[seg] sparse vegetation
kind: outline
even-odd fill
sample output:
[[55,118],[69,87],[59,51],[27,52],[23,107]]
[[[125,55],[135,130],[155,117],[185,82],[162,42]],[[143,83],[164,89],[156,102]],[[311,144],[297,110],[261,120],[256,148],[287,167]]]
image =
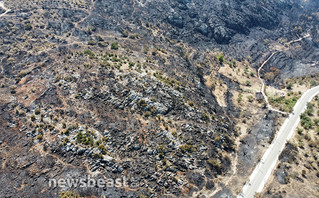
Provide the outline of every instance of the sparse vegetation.
[[[286,77],[287,67],[283,62],[289,59],[291,67],[295,67],[295,55],[308,55],[297,60],[313,64],[314,55],[305,51],[309,44],[316,43],[316,31],[310,31],[312,42],[304,39],[293,45],[284,46],[288,39],[294,37],[289,30],[299,26],[310,30],[314,29],[310,23],[299,24],[300,16],[290,24],[281,23],[281,13],[277,12],[277,21],[273,23],[273,8],[278,9],[276,1],[271,2],[274,6],[269,7],[267,0],[261,4],[252,4],[242,13],[241,9],[231,10],[229,17],[240,16],[235,20],[225,20],[213,4],[204,5],[204,9],[198,9],[202,4],[197,5],[190,10],[181,2],[161,1],[159,10],[164,10],[164,14],[157,14],[155,9],[148,9],[144,6],[157,8],[156,1],[139,2],[105,1],[93,1],[75,0],[71,1],[26,1],[22,3],[15,1],[4,1],[12,11],[1,18],[1,54],[0,77],[2,116],[0,123],[3,130],[0,157],[3,162],[2,171],[10,180],[3,177],[3,183],[11,183],[5,190],[8,194],[27,195],[31,192],[50,197],[81,197],[76,192],[68,191],[57,194],[57,190],[44,189],[40,182],[53,176],[62,177],[89,174],[93,177],[124,175],[131,179],[138,176],[142,185],[138,189],[126,188],[108,192],[110,196],[126,196],[157,197],[174,195],[182,197],[196,195],[207,190],[219,189],[228,180],[231,184],[242,185],[243,181],[233,169],[238,167],[238,173],[245,173],[245,167],[235,166],[234,159],[243,160],[241,155],[235,155],[241,144],[248,143],[247,149],[268,147],[268,133],[281,117],[267,111],[263,106],[259,80],[256,75],[258,64],[269,56],[270,51],[281,50],[287,58],[277,55],[265,66],[260,76],[267,80],[267,91],[274,91],[273,104],[289,112],[295,101],[304,89],[299,83],[306,87],[317,85],[317,78],[315,74],[310,77],[282,80],[281,75]],[[303,154],[306,167],[299,170],[299,174],[291,174],[290,182],[294,182],[304,168],[306,178],[312,170],[319,170],[316,149],[318,145],[319,121],[316,108],[318,104],[308,106],[298,130],[296,146]],[[270,31],[259,39],[260,29],[251,25],[263,23],[274,27],[269,27]],[[277,40],[283,45],[271,39],[278,38],[278,25],[284,24],[288,34]],[[81,189],[81,196],[94,196],[102,189]],[[298,14],[302,12],[302,6],[280,6],[282,13],[298,9]],[[257,134],[252,126],[260,123],[265,136]],[[262,12],[267,8],[266,17],[257,16],[255,12],[251,15],[250,8]],[[290,93],[282,98],[277,98],[279,89]],[[232,9],[239,3],[231,0],[227,8]],[[227,185],[230,191],[235,194],[238,186]],[[238,32],[237,22],[247,28]],[[247,17],[257,19],[247,26]],[[303,160],[291,161],[292,166],[297,162],[303,165]],[[28,183],[30,174],[36,183]],[[250,34],[241,34],[250,32],[251,28],[258,29]],[[244,159],[258,158],[257,154]],[[18,177],[21,170],[27,173]],[[312,15],[312,24],[317,16]],[[255,140],[244,139],[245,135]],[[268,122],[260,122],[261,118]]]
[[290,112],[294,109],[293,108],[298,100],[297,96],[292,96],[294,97],[287,98],[283,96],[281,97],[276,97],[278,98],[273,97],[269,97],[269,101],[273,106],[278,107],[279,107],[281,111]]
[[80,143],[85,144],[83,145],[91,146],[91,148],[94,144],[94,141],[91,133],[87,131],[87,132],[83,134],[82,132],[78,132],[77,136],[76,137],[77,142]]
[[196,152],[197,149],[195,145],[185,144],[183,145],[182,145],[179,147],[182,152],[185,153],[187,152],[190,153]]

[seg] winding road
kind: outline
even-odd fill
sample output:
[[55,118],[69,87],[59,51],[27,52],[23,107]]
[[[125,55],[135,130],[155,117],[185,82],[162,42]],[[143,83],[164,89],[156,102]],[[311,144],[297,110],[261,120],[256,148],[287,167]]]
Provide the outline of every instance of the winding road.
[[[292,113],[287,118],[267,150],[249,178],[249,182],[244,185],[243,192],[237,198],[253,198],[255,194],[262,191],[278,161],[279,157],[287,142],[291,138],[299,123],[300,119],[300,115],[305,111],[307,107],[307,103],[311,101],[315,96],[319,94],[319,85],[305,92],[297,102]],[[286,113],[272,108],[268,101],[267,96],[265,92],[265,85],[263,80],[260,75],[260,73],[264,66],[277,52],[273,52],[265,62],[259,67],[258,72],[258,76],[262,84],[261,91],[267,104],[267,107],[269,110],[279,112],[277,113],[288,114]],[[307,34],[303,37],[284,44],[289,45],[295,42],[301,41],[301,40],[310,36],[311,35]]]
[[[271,106],[269,102],[268,98],[266,94],[265,88],[266,86],[263,79],[261,77],[261,71],[265,65],[265,64],[269,62],[269,61],[278,51],[274,52],[272,52],[270,56],[266,59],[258,69],[257,74],[260,81],[262,85],[261,90],[261,92],[267,105],[267,108],[272,111],[276,111],[275,112],[287,115],[287,112],[284,112],[276,109]],[[285,43],[285,45],[289,45],[293,43],[298,42],[306,38],[310,37],[310,35],[308,32],[307,34],[300,38],[295,40],[293,40],[289,42]]]
[[300,119],[300,115],[306,110],[307,104],[309,102],[317,95],[319,94],[319,85],[305,92],[295,105],[293,113],[291,113],[284,123],[279,132],[274,139],[274,140],[262,158],[250,177],[250,181],[244,186],[243,191],[238,197],[241,198],[253,198],[256,192],[261,192],[264,186],[267,182],[270,175],[272,171],[275,167],[277,163],[280,154],[284,148],[287,141],[291,138],[299,123]]

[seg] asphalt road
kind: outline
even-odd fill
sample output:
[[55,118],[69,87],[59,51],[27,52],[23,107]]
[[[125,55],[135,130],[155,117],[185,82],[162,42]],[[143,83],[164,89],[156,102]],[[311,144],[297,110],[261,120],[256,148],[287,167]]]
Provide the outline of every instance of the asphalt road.
[[295,105],[293,113],[291,113],[282,126],[280,130],[258,164],[250,177],[249,182],[244,185],[243,192],[237,197],[242,198],[253,198],[256,192],[261,192],[268,179],[276,165],[280,154],[284,148],[286,143],[292,136],[297,127],[300,120],[300,116],[306,109],[308,101],[309,103],[319,92],[319,85],[305,92]]

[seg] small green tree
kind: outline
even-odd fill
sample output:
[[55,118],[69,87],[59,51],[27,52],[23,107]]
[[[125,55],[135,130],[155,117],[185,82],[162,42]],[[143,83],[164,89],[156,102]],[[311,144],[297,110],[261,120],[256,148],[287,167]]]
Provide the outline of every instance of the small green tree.
[[223,65],[223,63],[225,60],[223,55],[221,53],[217,58],[221,65],[222,63]]

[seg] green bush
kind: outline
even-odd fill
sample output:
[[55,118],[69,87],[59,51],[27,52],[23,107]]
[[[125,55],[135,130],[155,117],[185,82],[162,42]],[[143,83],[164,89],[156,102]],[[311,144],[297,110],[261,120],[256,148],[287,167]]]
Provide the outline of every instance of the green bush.
[[111,49],[116,50],[120,49],[119,48],[119,46],[118,42],[113,42],[111,45]]
[[129,36],[129,34],[128,30],[122,30],[122,37],[126,37],[125,38]]
[[42,140],[43,138],[43,136],[44,135],[40,134],[36,136],[37,141],[38,140]]
[[31,23],[27,23],[24,25],[24,29],[29,31],[30,29],[31,31],[32,27]]
[[242,93],[239,93],[237,100],[238,104],[239,104],[243,101],[243,97]]
[[301,124],[303,127],[303,128],[307,130],[308,129],[309,129],[313,128],[314,124],[310,117],[308,117],[306,113],[302,113],[304,114],[301,114],[300,119],[301,117]]
[[106,47],[110,44],[108,42],[102,41],[103,42],[99,42],[98,45],[100,47]]
[[102,154],[106,154],[106,150],[107,151],[105,146],[102,144],[101,143],[98,147],[98,148],[101,152]]
[[185,153],[187,152],[190,153],[196,152],[197,149],[196,146],[188,144],[183,144],[185,145],[182,145],[179,147],[182,152]]
[[131,39],[138,39],[139,37],[139,35],[137,34],[132,34],[128,37]]
[[313,116],[314,114],[314,105],[310,103],[308,103],[307,106],[306,114],[309,116]]
[[84,54],[89,55],[90,58],[94,58],[95,56],[95,54],[90,50],[88,49],[84,51]]
[[87,132],[84,135],[82,132],[78,132],[78,133],[76,137],[78,143],[81,143],[88,146],[92,146],[94,145],[94,141],[92,135],[91,137],[91,133]]
[[135,63],[130,61],[129,64],[130,69],[131,67],[135,66]]
[[303,130],[300,128],[298,128],[297,131],[298,134],[301,135],[303,134]]
[[287,89],[290,90],[292,89],[293,85],[294,84],[290,83],[287,85]]
[[317,86],[318,85],[317,81],[313,80],[310,82],[311,87]]
[[220,171],[222,169],[222,165],[215,159],[210,159],[207,161],[210,166],[212,166],[212,168],[217,169],[215,170]]
[[97,43],[97,42],[93,40],[89,40],[91,41],[88,41],[88,45],[96,45]]
[[35,115],[32,115],[31,117],[31,121],[34,122],[36,119]]
[[38,107],[35,111],[35,114],[38,115],[42,112],[41,111]]

